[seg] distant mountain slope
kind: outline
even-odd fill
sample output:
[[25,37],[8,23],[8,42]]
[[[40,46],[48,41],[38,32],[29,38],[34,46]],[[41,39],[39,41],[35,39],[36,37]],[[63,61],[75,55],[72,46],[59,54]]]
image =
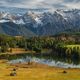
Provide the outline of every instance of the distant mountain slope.
[[27,36],[31,37],[29,36],[35,36],[35,34],[34,33],[23,26],[21,25],[17,25],[11,22],[7,22],[5,23],[0,23],[0,33],[3,34],[7,34],[13,36],[20,36],[18,35],[23,36],[29,37]]

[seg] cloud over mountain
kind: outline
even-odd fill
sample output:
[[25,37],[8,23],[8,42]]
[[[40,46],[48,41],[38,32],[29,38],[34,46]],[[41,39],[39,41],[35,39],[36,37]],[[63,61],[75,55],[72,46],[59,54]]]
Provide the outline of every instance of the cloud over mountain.
[[0,0],[0,6],[5,6],[12,7],[16,7],[29,8],[55,8],[53,9],[59,8],[63,9],[64,8],[80,8],[80,0]]

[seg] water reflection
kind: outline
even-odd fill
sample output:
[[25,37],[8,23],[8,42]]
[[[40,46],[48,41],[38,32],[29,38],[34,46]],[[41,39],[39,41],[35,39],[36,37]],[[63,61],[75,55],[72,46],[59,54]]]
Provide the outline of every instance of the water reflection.
[[[77,61],[77,60],[74,60],[72,61],[71,59],[65,59],[66,58],[62,59],[62,58],[57,58],[56,57],[54,59],[53,58],[50,58],[48,57],[48,58],[47,57],[32,57],[32,56],[26,56],[26,57],[22,57],[22,58],[20,57],[21,58],[13,59],[13,60],[10,60],[10,62],[9,62],[10,64],[15,64],[15,63],[25,63],[30,61],[32,61],[32,62],[36,62],[41,64],[45,64],[50,66],[61,67],[61,68],[80,68],[80,65],[79,62],[78,62],[79,60]],[[56,58],[56,59],[55,59]]]

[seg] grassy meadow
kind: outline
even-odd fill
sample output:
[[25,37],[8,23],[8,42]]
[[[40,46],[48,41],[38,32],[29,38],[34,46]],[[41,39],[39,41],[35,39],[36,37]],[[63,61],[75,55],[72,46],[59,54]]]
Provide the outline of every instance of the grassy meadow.
[[[0,76],[0,80],[80,80],[80,69],[64,69],[60,68],[50,67],[46,65],[34,63],[30,65],[24,64],[10,65],[6,63],[8,61],[4,60],[0,60],[0,74],[1,72]],[[10,76],[10,74],[15,67],[16,69],[16,74],[18,75],[14,76]],[[63,71],[66,71],[66,73],[63,73]]]

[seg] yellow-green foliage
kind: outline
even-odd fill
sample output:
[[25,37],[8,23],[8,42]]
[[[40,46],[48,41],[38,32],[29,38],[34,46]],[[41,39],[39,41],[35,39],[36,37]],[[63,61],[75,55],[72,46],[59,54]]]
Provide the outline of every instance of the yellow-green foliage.
[[63,47],[72,48],[72,50],[75,46],[75,48],[79,47],[80,49],[80,45],[66,45]]

